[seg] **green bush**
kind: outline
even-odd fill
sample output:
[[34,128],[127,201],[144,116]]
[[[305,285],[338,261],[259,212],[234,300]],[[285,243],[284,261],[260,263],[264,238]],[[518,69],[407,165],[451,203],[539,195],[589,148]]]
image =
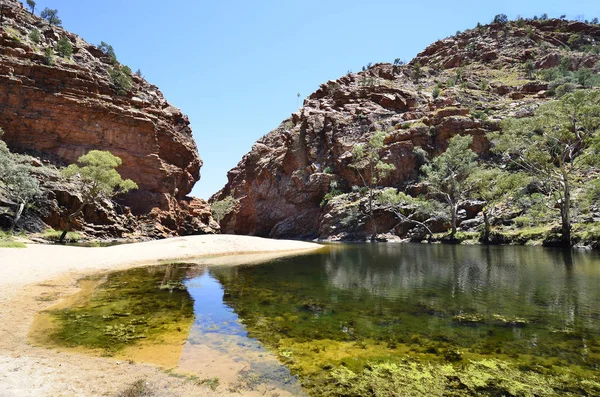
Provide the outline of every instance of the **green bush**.
[[432,92],[432,95],[434,99],[439,97],[440,93],[441,93],[441,89],[440,88],[436,86],[436,88],[435,86]]
[[235,199],[231,196],[229,196],[224,199],[219,201],[213,202],[212,205],[211,212],[214,219],[219,223],[227,214],[231,212],[235,203]]
[[109,71],[110,80],[115,89],[119,95],[124,95],[131,89],[133,84],[131,75],[132,75],[131,69],[127,66],[114,65]]
[[35,28],[29,33],[29,35],[28,36],[31,41],[37,44],[39,44],[41,40],[41,35],[39,30]]
[[46,7],[40,14],[41,19],[46,19],[50,25],[61,26],[62,22],[60,18],[58,16],[58,10],[54,9],[50,9]]
[[567,83],[556,87],[555,92],[556,97],[561,97],[571,92],[575,91],[576,87],[573,83]]
[[54,56],[54,52],[52,48],[50,47],[46,47],[44,51],[45,63],[50,66],[54,65],[55,63]]
[[503,14],[497,14],[494,18],[492,23],[497,24],[497,23],[501,24],[505,24],[508,22],[508,18],[507,15]]
[[66,58],[70,58],[72,56],[73,52],[73,48],[71,43],[66,37],[62,37],[62,38],[58,40],[56,49],[58,54],[62,57]]
[[[48,229],[50,230],[46,230],[42,235],[42,239],[43,238],[50,241],[59,241],[60,237],[61,237],[62,231],[57,231],[52,229]],[[66,241],[73,242],[78,242],[81,238],[82,237],[79,233],[75,232],[68,232],[65,238]]]

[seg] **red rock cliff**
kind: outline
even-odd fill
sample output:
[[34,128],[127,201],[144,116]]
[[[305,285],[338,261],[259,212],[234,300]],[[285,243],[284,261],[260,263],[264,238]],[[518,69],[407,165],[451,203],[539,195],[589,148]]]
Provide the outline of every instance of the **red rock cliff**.
[[[90,149],[107,150],[124,160],[119,172],[126,178],[132,178],[141,188],[126,198],[126,202],[137,213],[146,213],[157,207],[171,212],[189,192],[200,177],[201,160],[189,126],[189,120],[180,110],[167,102],[157,87],[134,75],[132,87],[125,95],[118,95],[109,77],[109,71],[113,66],[108,56],[76,35],[54,26],[31,14],[16,1],[4,1],[2,28],[0,32],[0,125],[5,131],[4,139],[13,151],[36,152],[70,164]],[[73,55],[69,60],[55,54],[53,65],[49,65],[43,52],[47,48],[55,48],[60,37],[66,37],[73,47]],[[42,34],[39,43],[35,43],[28,35],[36,28]]]
[[[395,171],[380,184],[416,194],[421,192],[418,180],[420,163],[417,148],[433,157],[445,151],[450,138],[457,134],[467,134],[473,137],[472,149],[484,158],[488,156],[489,143],[485,135],[499,129],[502,118],[530,116],[547,97],[551,85],[546,81],[527,76],[525,66],[529,60],[537,71],[558,66],[561,59],[568,59],[570,70],[595,67],[593,73],[598,73],[600,56],[585,49],[600,40],[600,26],[559,20],[543,21],[526,21],[480,26],[432,44],[407,65],[377,64],[326,83],[304,101],[304,106],[276,129],[261,138],[228,174],[228,184],[211,199],[217,201],[235,199],[234,207],[220,220],[223,232],[290,238],[360,238],[370,234],[370,223],[365,220],[364,199],[359,192],[363,183],[351,167],[353,147],[368,140],[375,130],[384,130],[389,134],[379,156],[386,162],[395,166]],[[376,215],[380,230],[398,229],[398,220],[379,211]],[[334,191],[348,193],[346,201],[335,204],[325,198],[326,193]]]

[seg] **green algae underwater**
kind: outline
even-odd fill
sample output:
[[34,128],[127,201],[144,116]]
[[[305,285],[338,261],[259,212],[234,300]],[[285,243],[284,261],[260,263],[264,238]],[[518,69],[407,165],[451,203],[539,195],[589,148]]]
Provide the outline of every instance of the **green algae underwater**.
[[68,350],[94,353],[99,355],[153,362],[165,366],[175,366],[194,319],[193,301],[182,281],[204,271],[195,266],[187,264],[169,264],[163,265],[131,269],[83,279],[78,282],[81,291],[58,304],[37,314],[29,336],[30,341],[34,344],[58,347]]
[[[598,396],[600,392],[600,257],[594,253],[526,247],[492,247],[406,244],[333,245],[327,251],[269,261],[258,265],[209,268],[209,275],[222,285],[222,303],[232,309],[250,339],[257,340],[274,353],[298,377],[307,393],[317,396]],[[185,335],[194,316],[192,299],[185,289],[197,274],[187,266],[171,265],[168,278],[160,267],[130,270],[108,275],[107,280],[95,287],[89,302],[101,302],[49,310],[56,327],[51,337],[56,344],[79,344],[92,348],[108,349],[110,353],[153,339],[161,344],[158,328],[174,329],[181,320],[180,333]],[[72,324],[94,316],[89,311],[113,306],[112,310],[131,315],[120,317],[113,312],[101,314],[93,323],[100,323],[107,316],[116,323],[102,324],[95,340],[86,324],[79,329]],[[106,330],[107,325],[119,330],[132,324],[136,331],[120,339]],[[133,314],[160,326],[139,329]],[[145,306],[151,307],[151,312],[137,313]]]

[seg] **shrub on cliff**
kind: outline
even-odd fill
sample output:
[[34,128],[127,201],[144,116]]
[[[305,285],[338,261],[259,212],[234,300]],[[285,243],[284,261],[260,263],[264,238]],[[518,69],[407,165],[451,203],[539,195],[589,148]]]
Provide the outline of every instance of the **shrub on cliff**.
[[213,203],[212,202],[212,206],[211,210],[213,218],[219,223],[227,214],[231,212],[235,203],[235,199],[231,196],[229,196],[224,199]]
[[109,57],[110,61],[113,65],[117,63],[117,57],[113,47],[107,43],[103,41],[98,46],[98,47],[103,53]]
[[497,14],[494,18],[492,23],[497,24],[504,24],[508,23],[508,19],[507,15],[503,14]]
[[110,80],[115,89],[119,95],[124,95],[131,89],[132,85],[132,71],[128,66],[114,65],[109,71]]
[[41,40],[41,35],[39,30],[35,28],[29,33],[29,35],[28,36],[33,43],[39,44]]
[[66,58],[70,58],[71,57],[73,52],[73,48],[71,43],[66,37],[62,37],[62,38],[58,40],[57,45],[56,52],[62,57]]
[[50,66],[54,65],[55,61],[54,60],[54,52],[52,48],[50,47],[46,47],[44,51],[45,63]]
[[58,10],[54,9],[50,9],[46,7],[40,14],[40,17],[47,20],[50,25],[61,26],[62,22],[60,18],[58,16]]
[[99,202],[103,200],[111,200],[116,195],[127,192],[138,187],[136,183],[129,179],[123,180],[121,176],[116,170],[122,163],[121,159],[107,151],[93,150],[78,158],[78,161],[82,166],[75,164],[69,165],[62,173],[64,177],[69,178],[79,177],[80,185],[81,201],[79,207],[67,217],[67,226],[61,235],[60,242],[64,241],[72,223],[73,219],[81,213],[86,205]]

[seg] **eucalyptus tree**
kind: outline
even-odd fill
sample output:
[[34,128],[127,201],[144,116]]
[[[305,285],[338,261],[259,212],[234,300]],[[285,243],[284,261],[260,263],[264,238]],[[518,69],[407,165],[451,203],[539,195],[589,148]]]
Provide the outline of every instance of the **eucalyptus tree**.
[[471,189],[470,197],[480,199],[485,202],[482,212],[484,223],[484,229],[481,238],[482,243],[488,243],[491,231],[491,223],[489,213],[490,209],[497,205],[504,200],[515,197],[532,179],[525,172],[509,172],[498,167],[486,168],[479,167],[468,177],[466,183]]
[[577,187],[584,188],[582,173],[590,168],[600,165],[600,91],[581,90],[563,96],[559,100],[550,102],[541,106],[533,117],[522,119],[508,119],[504,121],[502,131],[491,136],[495,146],[495,151],[537,180],[550,200],[549,208],[559,208],[561,225],[561,238],[563,245],[571,245],[571,215],[573,189]]
[[75,164],[70,165],[62,171],[63,177],[70,178],[78,177],[80,185],[81,200],[79,206],[67,218],[67,224],[61,236],[59,241],[63,242],[72,224],[73,219],[81,213],[86,205],[94,204],[98,204],[103,200],[112,200],[116,195],[127,192],[138,187],[136,183],[129,179],[123,179],[116,169],[122,164],[122,160],[118,157],[113,155],[107,151],[92,150],[86,154],[79,157],[77,162],[83,166]]
[[375,240],[377,234],[377,230],[373,208],[375,201],[375,191],[379,183],[395,169],[394,165],[382,161],[380,153],[384,146],[384,142],[387,134],[384,131],[378,130],[371,136],[367,142],[354,146],[352,153],[352,161],[350,165],[358,174],[363,184],[368,190],[368,201],[367,210],[372,226],[372,232],[371,241]]
[[457,231],[458,206],[460,202],[468,198],[472,189],[467,182],[468,177],[478,166],[476,159],[478,155],[468,147],[472,142],[472,136],[464,136],[456,135],[449,140],[448,147],[445,152],[435,158],[421,168],[424,175],[422,178],[427,185],[431,195],[439,199],[445,205],[450,216],[451,224],[451,232],[450,237],[453,239]]
[[[16,204],[15,214],[13,218],[11,229],[14,229],[28,204],[35,198],[41,194],[41,190],[38,180],[31,174],[29,165],[17,161],[4,142],[0,140],[0,195],[5,197]],[[0,137],[3,132],[0,128]]]

